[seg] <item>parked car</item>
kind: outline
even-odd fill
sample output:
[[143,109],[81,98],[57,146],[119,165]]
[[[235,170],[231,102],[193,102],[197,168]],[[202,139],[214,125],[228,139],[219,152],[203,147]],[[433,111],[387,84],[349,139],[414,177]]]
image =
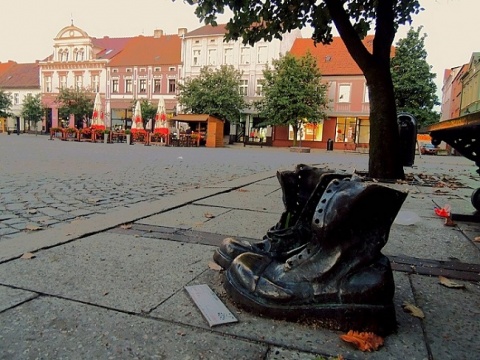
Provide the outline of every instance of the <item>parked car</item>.
[[432,155],[436,155],[437,154],[438,148],[433,145],[434,144],[425,144],[421,146],[420,150],[422,155],[426,155],[427,154]]

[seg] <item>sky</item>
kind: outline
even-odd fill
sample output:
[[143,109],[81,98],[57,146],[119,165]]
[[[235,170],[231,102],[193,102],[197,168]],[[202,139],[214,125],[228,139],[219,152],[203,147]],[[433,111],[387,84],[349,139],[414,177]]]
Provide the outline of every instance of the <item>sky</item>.
[[[195,7],[180,0],[145,0],[136,1],[128,0],[18,0],[3,0],[1,6],[3,16],[0,28],[0,62],[11,60],[21,63],[33,62],[45,58],[53,52],[53,40],[61,29],[73,23],[93,37],[130,37],[139,35],[152,36],[155,29],[161,29],[167,34],[176,34],[178,29],[184,27],[191,31],[203,25],[194,14]],[[423,26],[422,34],[426,32],[425,46],[428,53],[427,60],[436,76],[436,82],[440,99],[444,70],[468,63],[473,52],[480,51],[480,37],[476,31],[478,27],[478,14],[480,14],[480,0],[419,0],[425,10],[413,17],[412,27]],[[394,43],[406,36],[409,25],[400,27]],[[228,13],[219,18],[219,23],[228,21]],[[310,37],[311,31],[305,28],[302,32],[304,37]]]

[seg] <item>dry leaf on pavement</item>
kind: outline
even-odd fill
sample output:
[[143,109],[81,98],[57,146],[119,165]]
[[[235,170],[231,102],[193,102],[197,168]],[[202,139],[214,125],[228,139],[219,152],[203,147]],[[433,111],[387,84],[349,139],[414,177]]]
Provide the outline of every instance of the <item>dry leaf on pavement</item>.
[[26,252],[28,253],[24,253],[21,257],[21,259],[32,259],[36,257],[36,255],[32,253]]
[[344,341],[354,344],[359,350],[364,351],[369,351],[376,350],[384,344],[383,338],[371,332],[359,332],[351,330],[346,334],[339,336]]
[[33,231],[38,231],[44,229],[40,226],[39,226],[32,224],[27,224],[25,228],[26,230]]
[[204,213],[204,216],[207,218],[215,218],[215,216],[213,214],[209,213]]
[[130,224],[124,224],[120,226],[122,230],[123,229],[128,229],[132,228],[132,225]]
[[457,283],[445,277],[441,276],[439,276],[439,283],[449,288],[457,288],[457,289],[461,288],[465,288],[465,285]]
[[422,310],[416,306],[406,301],[404,301],[402,305],[402,309],[403,308],[405,312],[410,313],[412,316],[420,318],[425,318],[425,316]]
[[480,242],[480,236],[478,236],[474,238],[474,242]]
[[221,271],[222,269],[223,268],[219,266],[219,265],[214,262],[210,261],[208,264],[208,267],[213,270],[217,271]]

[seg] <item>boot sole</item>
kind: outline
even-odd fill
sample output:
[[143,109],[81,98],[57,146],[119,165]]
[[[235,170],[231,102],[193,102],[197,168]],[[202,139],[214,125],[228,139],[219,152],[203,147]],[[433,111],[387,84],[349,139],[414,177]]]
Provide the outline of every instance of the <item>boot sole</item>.
[[389,304],[339,304],[333,303],[327,304],[323,303],[319,304],[312,303],[304,305],[292,304],[294,305],[282,304],[267,304],[252,297],[252,294],[246,290],[236,285],[227,272],[224,283],[224,288],[234,302],[243,308],[259,315],[276,319],[310,323],[332,330],[338,330],[346,332],[353,330],[361,332],[372,332],[378,335],[385,336],[395,332],[397,328],[395,309],[393,303]]

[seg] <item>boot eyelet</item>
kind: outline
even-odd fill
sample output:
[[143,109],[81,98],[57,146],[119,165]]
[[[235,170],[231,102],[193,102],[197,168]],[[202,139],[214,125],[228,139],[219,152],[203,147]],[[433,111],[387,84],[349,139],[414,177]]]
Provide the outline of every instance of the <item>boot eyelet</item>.
[[323,209],[318,209],[318,213],[323,213]]
[[298,257],[299,260],[302,259],[302,254],[299,254]]
[[317,223],[317,226],[320,222],[320,220],[316,218],[314,221],[316,225]]
[[335,185],[339,185],[339,181],[338,180],[334,180],[333,184]]
[[325,198],[321,200],[321,203],[326,203],[326,199]]
[[330,193],[333,191],[331,189],[327,189],[326,192],[326,193]]

